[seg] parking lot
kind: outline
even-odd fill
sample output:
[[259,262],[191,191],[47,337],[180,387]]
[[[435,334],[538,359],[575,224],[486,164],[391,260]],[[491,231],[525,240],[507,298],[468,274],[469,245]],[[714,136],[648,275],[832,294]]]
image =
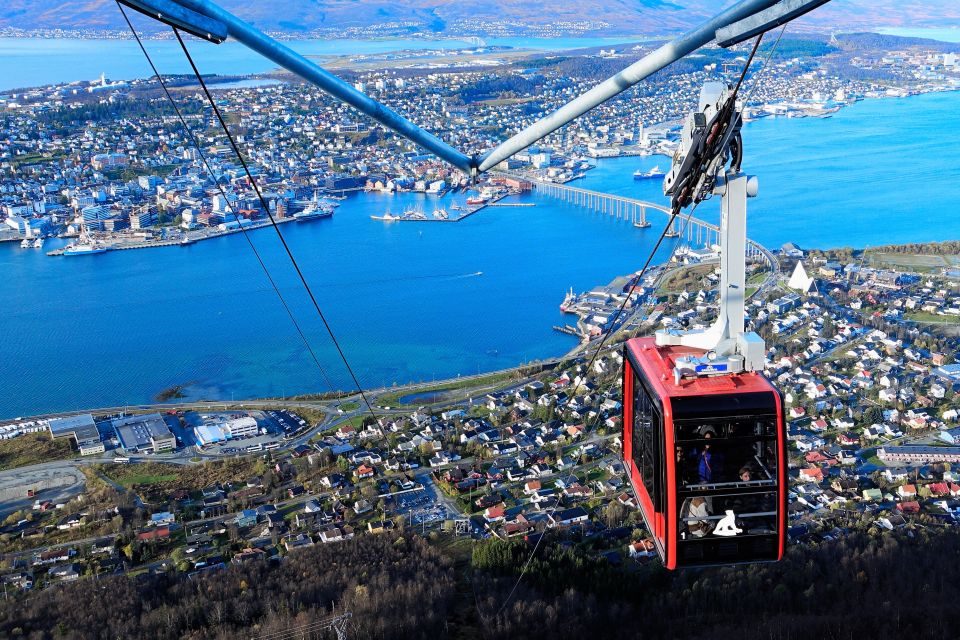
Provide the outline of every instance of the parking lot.
[[290,437],[295,433],[309,426],[306,420],[289,411],[283,410],[269,410],[260,412],[263,416],[263,420],[271,426],[274,432]]
[[422,484],[423,489],[395,496],[393,511],[396,515],[401,515],[405,517],[410,525],[427,525],[441,522],[445,520],[457,517],[456,513],[448,509],[439,495],[435,486],[425,477],[418,477],[417,481]]
[[[237,455],[254,452],[267,451],[278,448],[297,432],[309,427],[307,421],[291,412],[283,410],[245,411],[258,422],[258,434],[238,437],[221,442],[209,444],[202,448],[204,453],[210,455]],[[178,447],[181,439],[185,446],[193,446],[197,444],[193,433],[192,426],[200,423],[200,416],[191,412],[184,415],[186,425],[173,431],[178,438]]]

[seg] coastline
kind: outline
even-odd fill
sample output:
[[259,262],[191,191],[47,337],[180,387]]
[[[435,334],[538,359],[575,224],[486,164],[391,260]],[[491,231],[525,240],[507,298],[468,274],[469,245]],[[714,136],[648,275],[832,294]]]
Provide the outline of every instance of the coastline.
[[[122,241],[118,244],[112,244],[107,247],[109,251],[144,249],[177,246],[185,246],[204,241],[243,232],[250,231],[272,226],[272,222],[268,219],[233,229],[209,229],[193,235],[186,233],[178,240],[162,240]],[[62,247],[45,253],[49,256],[62,256],[66,247]],[[277,225],[295,221],[298,219],[291,217],[274,219]]]

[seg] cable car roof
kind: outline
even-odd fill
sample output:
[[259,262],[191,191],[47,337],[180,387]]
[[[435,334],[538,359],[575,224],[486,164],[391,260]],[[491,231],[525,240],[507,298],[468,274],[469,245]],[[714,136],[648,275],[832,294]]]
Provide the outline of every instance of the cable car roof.
[[637,363],[641,366],[654,389],[660,397],[676,397],[731,393],[770,392],[772,388],[771,384],[762,376],[756,373],[727,374],[714,377],[681,378],[678,384],[674,376],[675,362],[677,358],[690,355],[702,355],[702,351],[687,347],[678,346],[658,347],[653,338],[641,338],[628,341],[627,347]]

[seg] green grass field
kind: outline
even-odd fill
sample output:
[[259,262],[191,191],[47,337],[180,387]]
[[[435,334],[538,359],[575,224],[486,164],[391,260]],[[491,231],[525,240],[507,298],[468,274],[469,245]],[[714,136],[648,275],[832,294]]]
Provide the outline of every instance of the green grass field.
[[896,268],[921,272],[937,272],[944,268],[952,267],[960,264],[960,256],[956,255],[879,253],[868,252],[866,260],[871,266]]
[[914,311],[904,314],[905,318],[916,322],[940,324],[960,324],[960,318],[921,311]]
[[178,479],[178,475],[171,474],[167,475],[135,475],[127,476],[117,480],[118,484],[126,487],[130,487],[136,485],[143,485],[160,484],[166,482],[172,482]]

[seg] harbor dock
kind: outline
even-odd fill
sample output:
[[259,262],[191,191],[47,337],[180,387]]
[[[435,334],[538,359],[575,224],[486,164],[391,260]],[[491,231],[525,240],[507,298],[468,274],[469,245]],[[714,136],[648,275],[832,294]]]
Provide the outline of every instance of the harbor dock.
[[[218,229],[208,229],[190,234],[189,232],[176,239],[130,241],[126,240],[119,240],[114,244],[106,245],[109,251],[141,249],[176,246],[187,246],[201,241],[272,226],[270,220],[265,220],[242,227],[222,230]],[[63,255],[65,247],[46,252],[48,256],[59,256]],[[294,217],[276,218],[277,225],[281,224],[296,221]]]

